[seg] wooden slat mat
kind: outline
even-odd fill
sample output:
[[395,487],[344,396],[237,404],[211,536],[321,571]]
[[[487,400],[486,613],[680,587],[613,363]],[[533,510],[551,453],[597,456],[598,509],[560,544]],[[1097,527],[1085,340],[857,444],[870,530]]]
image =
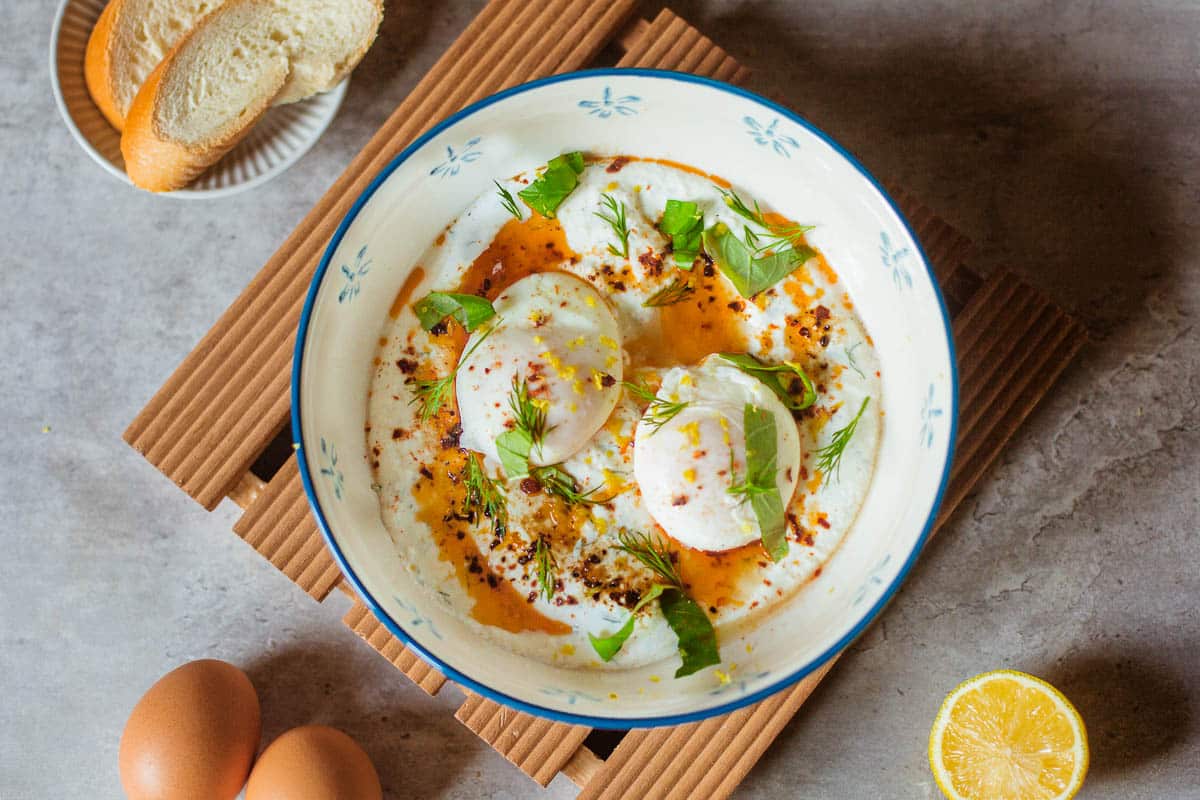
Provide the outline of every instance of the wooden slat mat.
[[[585,67],[610,43],[624,51],[617,65],[682,70],[739,83],[749,74],[735,59],[673,12],[664,9],[652,20],[629,20],[636,0],[550,0],[544,3],[492,0],[408,96],[127,429],[125,439],[195,500],[211,510],[227,495],[246,510],[234,529],[250,545],[318,601],[336,586],[346,589],[309,512],[294,454],[265,482],[248,470],[285,426],[290,407],[290,358],[304,293],[332,231],[373,176],[411,140],[447,114],[501,89],[543,76]],[[1083,329],[1033,289],[1004,272],[985,282],[963,267],[970,242],[899,187],[889,186],[929,256],[952,311],[960,361],[962,410],[957,457],[938,525],[948,518],[1084,342]],[[832,662],[799,684],[749,708],[691,725],[629,732],[605,760],[584,745],[589,728],[547,721],[510,709],[470,692],[455,717],[542,786],[561,772],[583,788],[581,798],[719,798],[728,797],[832,666]],[[356,600],[343,622],[428,693],[435,694],[447,680],[393,637],[365,606]]]

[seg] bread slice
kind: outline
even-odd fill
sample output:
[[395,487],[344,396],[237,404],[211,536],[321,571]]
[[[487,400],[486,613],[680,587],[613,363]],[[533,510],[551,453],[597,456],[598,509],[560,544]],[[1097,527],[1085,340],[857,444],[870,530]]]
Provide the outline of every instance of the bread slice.
[[202,17],[219,6],[223,0],[110,0],[93,29],[87,45],[85,57],[85,79],[90,94],[102,113],[118,131],[123,129],[130,104],[150,73],[182,36],[192,29]]
[[333,87],[356,66],[373,41],[382,17],[381,0],[229,0],[202,19],[152,71],[131,104],[121,142],[127,172],[135,185],[153,191],[169,191],[185,186],[236,144],[272,103],[290,102]]

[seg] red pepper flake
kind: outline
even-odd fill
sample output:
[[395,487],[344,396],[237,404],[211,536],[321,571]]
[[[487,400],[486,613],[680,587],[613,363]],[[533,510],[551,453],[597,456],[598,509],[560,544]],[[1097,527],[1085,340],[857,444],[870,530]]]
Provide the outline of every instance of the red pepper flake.
[[411,432],[400,428],[395,428],[392,432],[392,440],[401,440],[409,438],[411,436]]
[[418,363],[414,360],[405,358],[401,358],[395,362],[397,367],[403,374],[408,375],[413,374],[418,367]]
[[831,314],[830,310],[823,305],[818,305],[814,311],[814,316],[818,323],[830,318]]
[[536,494],[540,492],[542,488],[541,483],[535,478],[531,476],[523,479],[520,484],[520,488],[525,494],[530,495]]
[[831,525],[823,515],[817,519],[817,524],[826,529],[830,529]]
[[616,379],[611,375],[607,373],[602,373],[600,378],[600,382],[602,387],[607,388],[612,386],[616,384]]
[[676,495],[672,500],[672,506],[678,507],[685,505],[689,502],[689,498],[685,495]]
[[643,266],[648,274],[657,276],[662,273],[663,265],[663,259],[651,250],[648,250],[638,256],[638,260]]
[[743,301],[739,300],[735,300],[727,304],[728,308],[736,312],[740,312],[744,310],[745,305]]
[[622,156],[618,156],[607,166],[605,171],[608,173],[618,173],[630,160],[628,157]]

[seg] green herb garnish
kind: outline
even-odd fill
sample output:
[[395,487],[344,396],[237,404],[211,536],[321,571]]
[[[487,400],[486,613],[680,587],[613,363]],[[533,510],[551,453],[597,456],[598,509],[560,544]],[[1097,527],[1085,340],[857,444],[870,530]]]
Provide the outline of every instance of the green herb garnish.
[[[705,667],[721,663],[715,629],[701,607],[687,595],[681,578],[674,564],[674,558],[666,543],[657,537],[653,539],[645,534],[622,531],[617,535],[621,544],[615,548],[632,556],[653,571],[661,581],[661,590],[658,595],[660,607],[668,624],[676,635],[682,664],[674,674],[677,679],[694,673]],[[604,652],[611,650],[605,660],[611,659],[628,637],[628,632],[620,641],[598,647],[593,638],[593,646],[604,659]]]
[[553,218],[558,207],[578,185],[578,175],[582,173],[584,166],[582,152],[576,151],[555,157],[549,161],[543,173],[526,188],[517,193],[534,210],[546,217]]
[[665,588],[659,584],[654,584],[631,610],[630,615],[622,627],[614,633],[604,637],[598,637],[589,633],[589,640],[595,651],[603,661],[608,662],[615,656],[632,633],[638,612],[646,605],[660,596]]
[[476,340],[463,354],[450,374],[442,378],[417,380],[409,378],[406,382],[410,385],[413,396],[409,404],[420,404],[419,416],[421,421],[426,421],[438,411],[458,372],[473,353],[498,327],[502,320],[497,316],[492,326],[482,333]]
[[610,243],[607,250],[613,255],[628,259],[628,244],[629,230],[627,224],[625,203],[617,201],[611,194],[601,194],[602,203],[611,213],[594,212],[595,216],[606,222],[613,231],[621,245],[620,249]]
[[466,490],[462,512],[466,515],[479,515],[491,520],[494,533],[498,537],[503,538],[507,532],[508,515],[506,498],[495,481],[488,475],[475,454],[468,454],[466,466],[463,475],[463,480]]
[[834,475],[840,481],[840,471],[841,459],[848,444],[855,432],[858,423],[868,405],[870,398],[868,395],[863,401],[855,417],[844,427],[835,431],[829,444],[817,450],[817,457],[816,466],[826,476]]
[[815,255],[815,251],[804,245],[769,252],[760,256],[741,240],[723,223],[717,223],[703,232],[703,242],[705,250],[713,259],[743,297],[749,298],[773,286],[787,276],[803,263]]
[[594,505],[602,501],[592,496],[600,489],[599,485],[585,492],[581,491],[575,478],[560,465],[554,464],[545,466],[531,468],[528,473],[538,481],[549,494],[556,495],[572,505]]
[[496,439],[497,454],[506,476],[510,479],[523,478],[529,476],[529,458],[532,447],[532,440],[528,432],[519,428],[514,428],[499,435]]
[[499,435],[496,440],[497,453],[508,479],[529,476],[528,461],[531,453],[535,447],[540,451],[545,434],[550,430],[546,423],[547,406],[545,402],[530,397],[527,381],[515,375],[509,397],[509,404],[514,420],[514,428]]
[[619,544],[615,549],[628,553],[656,573],[667,586],[682,589],[683,584],[674,564],[674,558],[666,542],[656,535],[653,539],[647,534],[623,530],[618,533]]
[[728,492],[750,502],[759,526],[764,548],[773,561],[779,561],[787,554],[786,523],[782,499],[777,484],[777,432],[774,414],[768,410],[759,408],[747,403],[744,408],[744,422],[746,449],[746,474],[740,481],[735,474]]
[[804,248],[803,235],[815,226],[805,225],[772,223],[767,220],[757,201],[753,201],[753,210],[735,192],[713,185],[722,195],[726,205],[735,213],[766,230],[768,234],[765,238],[745,227],[745,242],[757,255],[768,249],[779,250],[789,246],[797,248]]
[[533,445],[540,451],[545,434],[553,428],[547,428],[547,402],[530,397],[527,381],[514,376],[512,391],[509,398],[510,408],[512,410],[517,427],[527,431]]
[[699,254],[703,231],[703,216],[695,202],[669,199],[666,204],[663,217],[659,227],[663,233],[672,237],[672,245],[676,266],[689,271]]
[[501,203],[506,210],[518,220],[522,219],[523,215],[511,192],[494,180],[499,195],[501,199]]
[[535,558],[537,570],[537,580],[540,594],[548,601],[553,597],[555,585],[554,571],[557,566],[557,562],[549,546],[543,538],[539,537],[535,543]]
[[689,297],[695,292],[688,280],[681,278],[677,278],[654,293],[641,304],[645,307],[659,307],[666,306],[681,302]]
[[689,403],[685,401],[671,401],[657,397],[646,385],[623,381],[622,384],[631,394],[649,405],[642,415],[652,429],[651,436],[687,407]]
[[492,302],[475,295],[439,292],[433,292],[414,304],[414,311],[423,329],[429,331],[447,318],[451,318],[458,322],[467,332],[471,332],[496,315]]
[[[817,398],[816,389],[812,381],[798,364],[789,361],[779,365],[767,365],[750,354],[720,353],[720,357],[746,373],[758,379],[772,391],[790,411],[800,411],[808,408],[814,404]],[[793,375],[800,380],[805,390],[799,402],[794,399],[781,379],[781,375]]]

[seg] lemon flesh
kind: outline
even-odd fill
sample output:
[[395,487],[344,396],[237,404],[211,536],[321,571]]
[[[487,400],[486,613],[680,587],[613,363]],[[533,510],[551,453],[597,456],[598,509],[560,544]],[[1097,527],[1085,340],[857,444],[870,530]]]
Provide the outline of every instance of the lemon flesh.
[[1075,795],[1082,783],[1088,766],[1086,731],[1078,712],[1060,692],[1040,679],[1016,671],[1000,670],[979,675],[958,686],[945,700],[931,730],[929,749],[930,765],[939,788],[949,800],[1065,800]]

